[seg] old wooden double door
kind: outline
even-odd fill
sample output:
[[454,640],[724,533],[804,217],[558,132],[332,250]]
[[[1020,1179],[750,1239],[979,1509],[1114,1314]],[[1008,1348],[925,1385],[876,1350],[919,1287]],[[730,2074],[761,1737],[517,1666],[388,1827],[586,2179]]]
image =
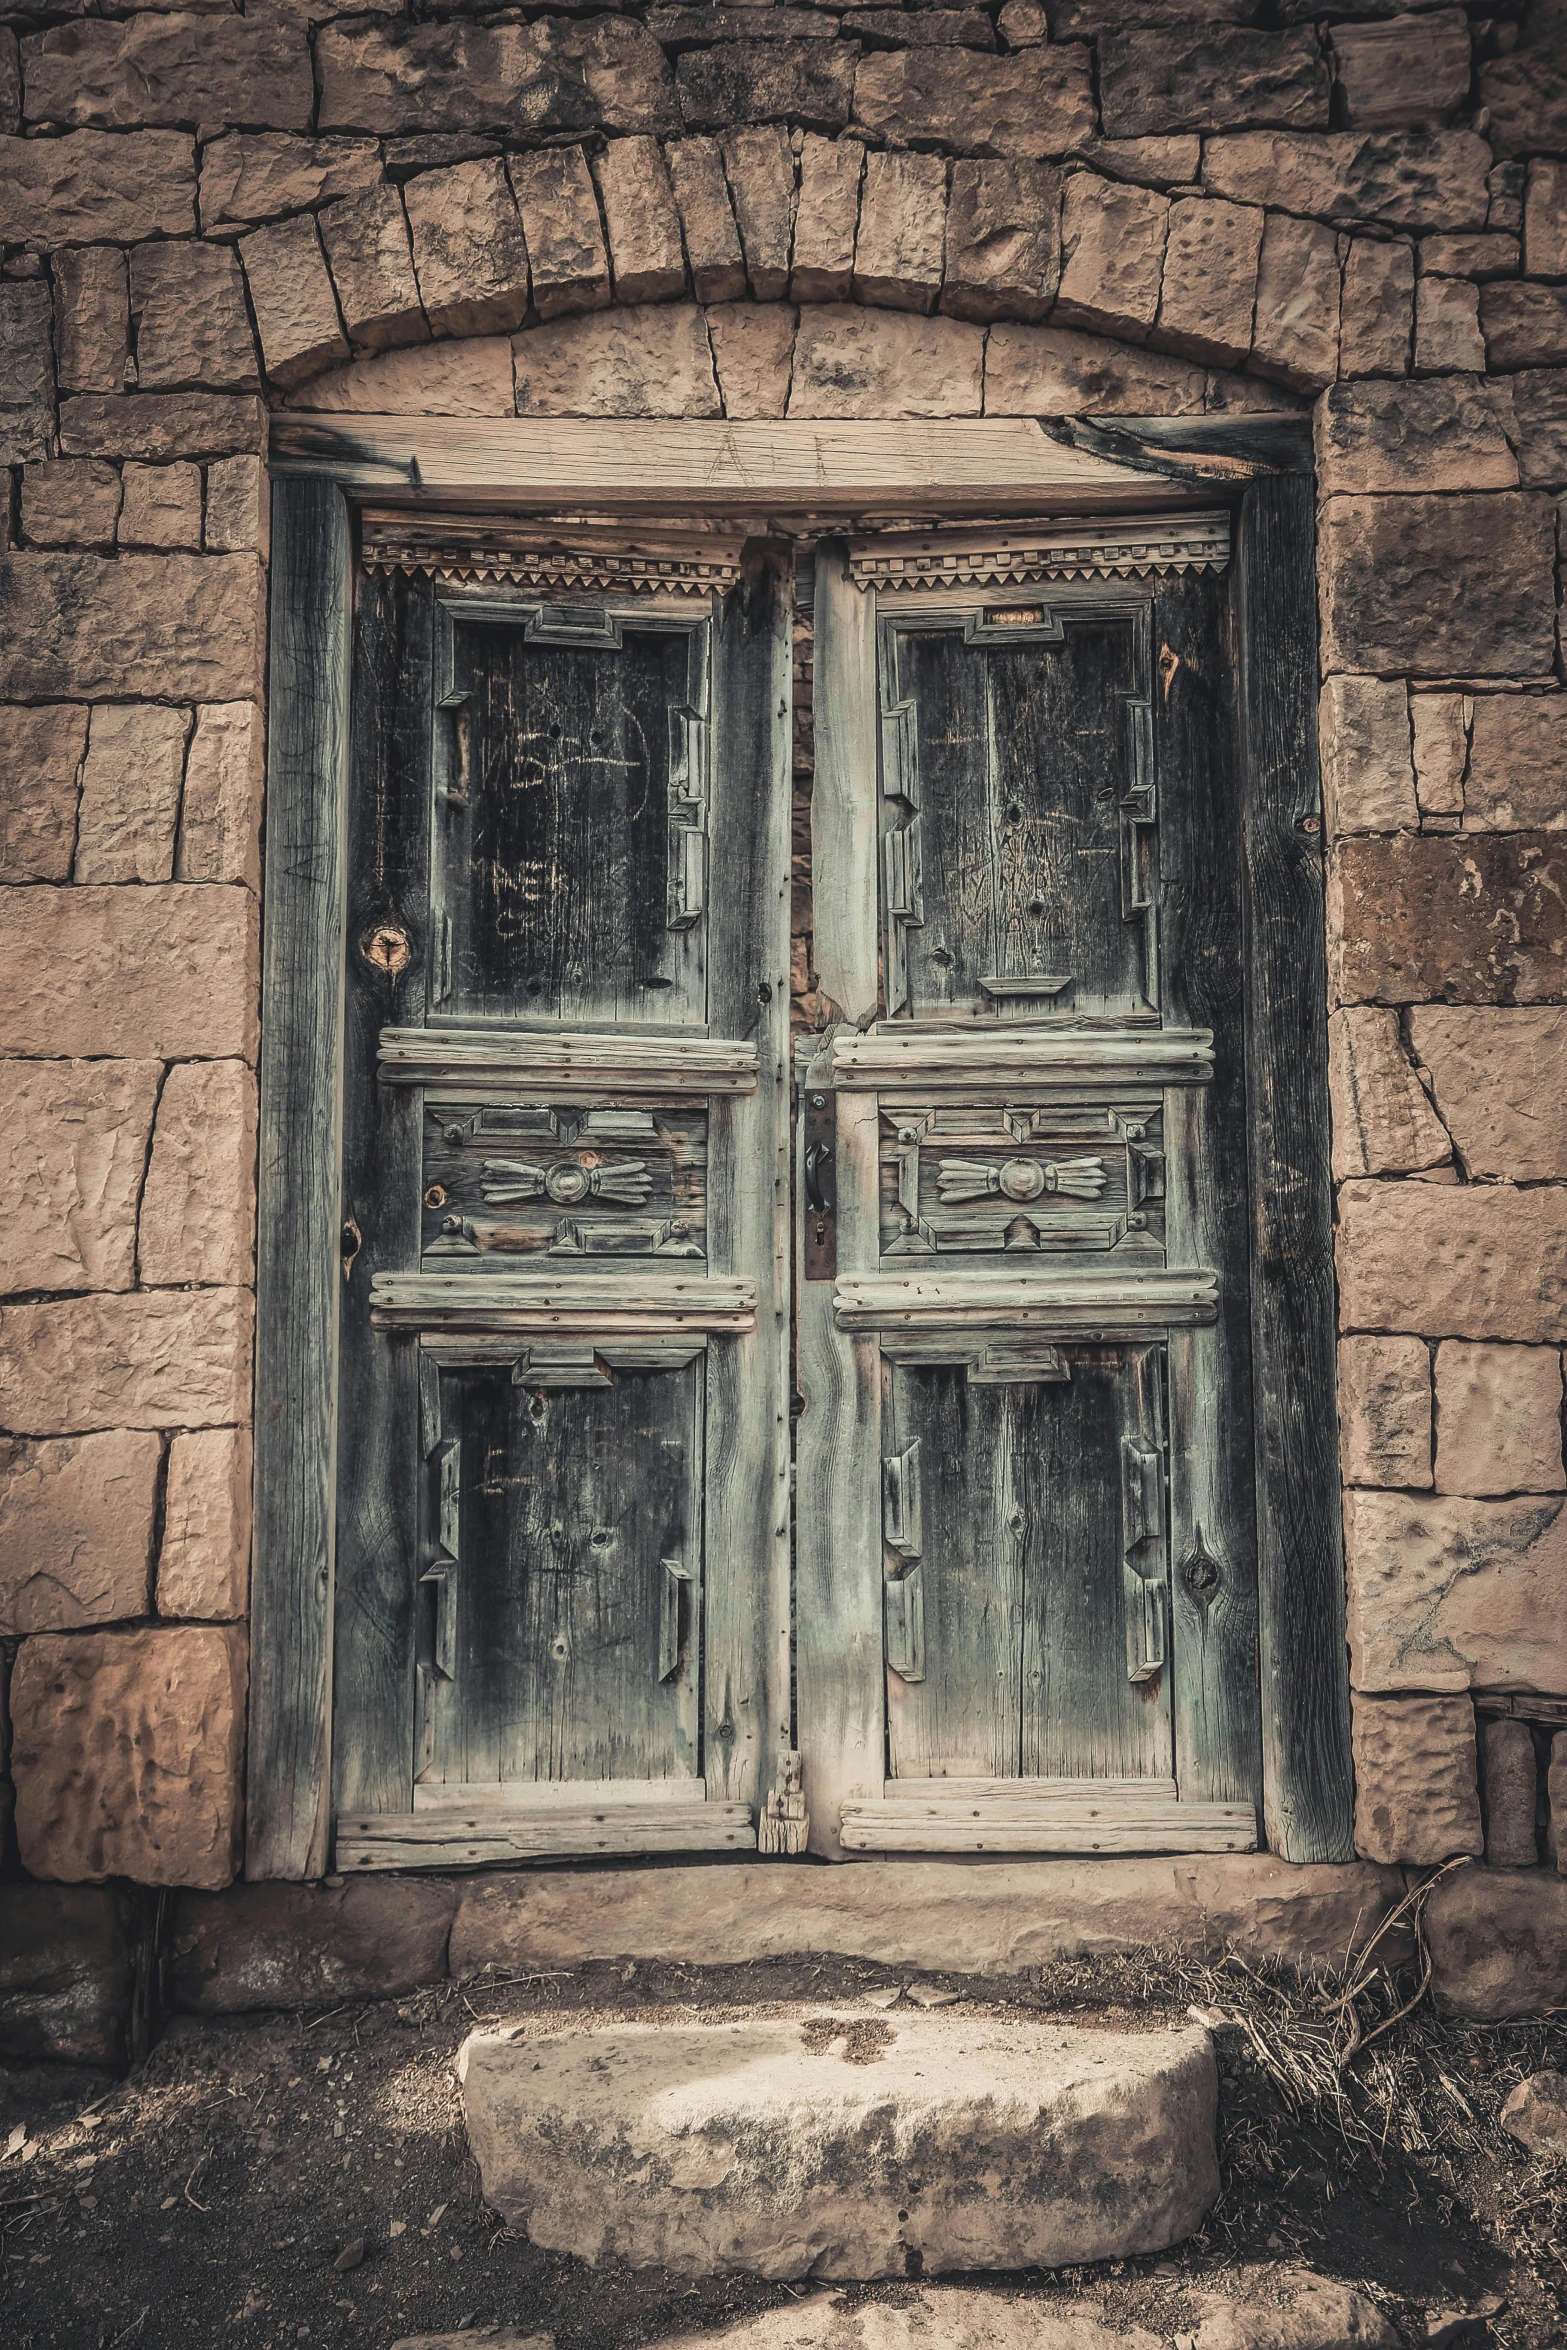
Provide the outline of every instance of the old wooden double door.
[[[1090,1852],[1250,1848],[1259,1790],[1238,771],[1223,513],[888,530],[797,543],[709,525],[660,533],[387,510],[361,516],[351,753],[333,1717],[336,1865],[350,1869],[655,1852]],[[790,899],[808,844],[790,833],[797,700],[814,672],[813,945],[820,1023],[790,1039]]]

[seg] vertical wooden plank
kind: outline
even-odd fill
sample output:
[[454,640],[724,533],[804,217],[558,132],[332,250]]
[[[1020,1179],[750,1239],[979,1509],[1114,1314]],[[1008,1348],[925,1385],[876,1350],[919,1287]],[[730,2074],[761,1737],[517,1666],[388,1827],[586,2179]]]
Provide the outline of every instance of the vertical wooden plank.
[[1335,1302],[1326,1064],[1326,947],[1321,820],[1315,739],[1316,653],[1312,480],[1291,474],[1253,484],[1241,508],[1237,578],[1246,813],[1248,1073],[1252,1124],[1252,1252],[1261,1681],[1266,1830],[1270,1846],[1291,1862],[1338,1862],[1352,1853],[1352,1780],[1335,1385]]
[[269,749],[260,1085],[254,1533],[246,1868],[250,1878],[304,1878],[326,1869],[329,1833],[329,1721],[331,1652],[342,996],[343,846],[349,679],[350,548],[347,506],[340,488],[324,479],[289,479],[274,489],[271,572]]
[[715,627],[708,1016],[710,1035],[756,1042],[760,1076],[755,1094],[713,1101],[709,1142],[709,1262],[713,1272],[742,1274],[757,1284],[756,1328],[750,1334],[715,1339],[707,1351],[704,1705],[703,1765],[711,1798],[756,1804],[766,1795],[790,1746],[789,1279],[790,1230],[788,1017],[792,561],[787,545],[748,541],[740,586],[726,598]]
[[815,555],[813,688],[815,767],[811,806],[813,957],[820,987],[850,1023],[862,1024],[875,1013],[878,997],[877,940],[879,825],[875,596],[850,582],[846,541],[822,540]]

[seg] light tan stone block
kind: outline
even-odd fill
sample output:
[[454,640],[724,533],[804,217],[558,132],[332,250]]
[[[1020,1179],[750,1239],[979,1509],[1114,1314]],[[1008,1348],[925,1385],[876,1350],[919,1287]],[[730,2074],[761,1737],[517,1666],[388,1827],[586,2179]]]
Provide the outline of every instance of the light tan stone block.
[[530,259],[534,304],[542,320],[609,305],[610,277],[593,180],[580,147],[535,152],[511,158],[510,173],[522,220]]
[[1461,1854],[1479,1856],[1483,1843],[1477,1776],[1475,1716],[1470,1697],[1422,1695],[1381,1697],[1357,1695],[1353,1706],[1352,1739],[1356,1783],[1355,1850],[1364,1858],[1381,1863],[1426,1867]]
[[117,469],[102,461],[87,459],[60,459],[31,462],[23,469],[21,505],[22,535],[29,544],[41,547],[112,547],[121,503],[121,481]]
[[1332,1116],[1332,1167],[1336,1178],[1393,1173],[1411,1173],[1449,1164],[1452,1154],[1450,1139],[1425,1094],[1401,1039],[1398,1013],[1386,1008],[1366,1006],[1335,1010],[1329,1021],[1329,1081]]
[[319,216],[319,227],[341,314],[354,353],[361,354],[428,339],[429,329],[421,306],[400,190],[385,184],[330,203]]
[[1557,1492],[1564,1488],[1562,1424],[1563,1388],[1561,1359],[1557,1348],[1447,1341],[1438,1346],[1436,1359],[1437,1441],[1435,1482],[1438,1493],[1475,1496]]
[[254,1277],[256,1101],[253,1073],[240,1061],[181,1062],[169,1070],[159,1102],[150,1163],[141,1206],[138,1255],[142,1281],[153,1286],[243,1284]]
[[1567,1685],[1567,1505],[1559,1497],[1502,1501],[1358,1491],[1345,1495],[1348,1623],[1353,1686],[1371,1692],[1558,1689]]
[[1151,191],[1125,185],[1086,172],[1070,175],[1065,184],[1062,213],[1062,273],[1053,315],[1060,326],[1082,328],[1133,343],[1143,343],[1157,316],[1170,210],[1169,200]]
[[24,1867],[45,1880],[89,1883],[120,1875],[142,1884],[219,1888],[232,1880],[239,1858],[247,1648],[239,1628],[167,1627],[116,1633],[79,1633],[40,1637],[23,1644],[11,1682],[18,1834]]
[[[694,137],[665,145],[664,154],[681,223],[693,290],[699,302],[719,303],[737,300],[746,290],[744,261],[731,208],[720,147],[714,138]],[[806,136],[806,151],[832,144]],[[852,253],[852,213],[849,233]],[[847,293],[847,274],[841,291]]]
[[1230,365],[1241,363],[1250,351],[1258,265],[1265,217],[1259,208],[1233,205],[1220,200],[1187,198],[1173,203],[1170,212],[1157,326],[1159,344],[1186,357]]
[[69,879],[74,846],[80,771],[87,740],[88,710],[80,705],[45,705],[33,707],[0,707],[0,885],[26,881],[64,882]]
[[315,377],[286,404],[322,411],[380,414],[401,412],[428,416],[509,415],[516,413],[511,341],[504,336],[405,347],[357,361]]
[[67,1630],[147,1613],[161,1442],[156,1432],[115,1430],[38,1443],[0,1438],[0,1635],[10,1636]]
[[262,454],[267,446],[267,409],[260,396],[195,390],[178,392],[131,392],[121,395],[80,394],[61,402],[60,437],[62,454],[161,462],[179,458],[211,459],[238,453]]
[[789,395],[796,315],[790,305],[737,303],[709,308],[705,317],[725,416],[736,419],[769,419],[784,416]]
[[1555,657],[1554,515],[1547,500],[1513,491],[1471,495],[1329,496],[1321,507],[1318,570],[1322,623],[1321,659],[1324,671],[1406,671],[1421,677],[1481,676],[1527,677],[1551,673]]
[[1336,235],[1318,222],[1268,213],[1258,263],[1252,365],[1259,372],[1301,391],[1319,391],[1334,380],[1338,367],[1341,280]]
[[1516,696],[1488,695],[1473,700],[1471,742],[1464,796],[1465,829],[1506,831],[1533,828],[1549,831],[1567,830],[1567,693]]
[[135,1218],[161,1070],[157,1060],[0,1060],[0,1291],[129,1290],[135,1279]]
[[260,889],[260,823],[263,787],[264,748],[262,716],[255,704],[247,703],[209,704],[199,709],[187,759],[175,874],[183,882],[241,882],[251,889]]
[[157,704],[99,705],[93,710],[82,780],[74,873],[78,883],[161,882],[171,879],[190,711]]
[[1558,833],[1462,833],[1451,818],[1439,830],[1429,824],[1418,834],[1348,837],[1335,843],[1328,874],[1328,937],[1330,988],[1336,1001],[1417,1004],[1440,1000],[1504,1006],[1551,1004],[1562,1000],[1567,969],[1567,846]]
[[1339,1196],[1338,1258],[1342,1323],[1348,1328],[1551,1344],[1567,1337],[1567,1195],[1554,1189],[1355,1181],[1344,1185]]
[[198,10],[148,9],[121,21],[79,18],[28,38],[25,53],[26,116],[29,122],[86,124],[128,130],[143,124],[194,124],[201,139],[212,137],[230,122],[267,120],[296,131],[310,125],[314,96],[307,25],[291,11],[258,10],[210,26]]
[[1567,1092],[1561,1073],[1567,1062],[1567,1009],[1413,1005],[1409,1013],[1412,1048],[1428,1076],[1443,1119],[1469,1176],[1529,1182],[1567,1179]]
[[855,251],[853,294],[858,301],[925,314],[931,312],[942,289],[946,218],[947,165],[942,157],[899,153],[871,153],[866,162]]
[[1351,240],[1343,271],[1339,365],[1342,377],[1406,376],[1411,363],[1415,269],[1413,248],[1408,242],[1357,236]]
[[1037,162],[963,159],[954,163],[947,214],[944,278],[940,307],[950,315],[986,322],[1003,318],[1033,322],[1047,317],[1060,282],[1061,175],[1053,167]]
[[249,1417],[253,1302],[248,1290],[213,1289],[197,1291],[143,1291],[8,1306],[0,1311],[0,1408],[6,1428],[23,1435],[65,1435],[110,1426],[169,1429],[232,1425]]
[[315,220],[307,215],[258,229],[238,241],[268,377],[284,389],[350,356]]
[[720,143],[750,290],[757,300],[781,299],[787,290],[791,256],[795,193],[794,161],[787,131],[775,124],[759,124],[725,133]]
[[243,1618],[247,1607],[251,1532],[252,1445],[248,1428],[204,1430],[175,1436],[170,1451],[163,1535],[157,1570],[157,1610],[161,1616],[226,1621]]
[[244,455],[219,459],[208,467],[204,532],[204,545],[209,552],[258,552],[264,560],[269,550],[269,482],[261,458]]
[[865,150],[860,140],[832,140],[808,133],[801,149],[789,292],[796,303],[838,303],[847,300],[851,291],[855,242]]
[[323,201],[359,192],[378,184],[383,176],[379,147],[374,139],[306,137],[280,132],[231,132],[205,145],[201,156],[200,205],[203,230],[208,234],[228,224],[249,225],[314,207]]
[[1479,322],[1479,288],[1468,281],[1422,275],[1416,286],[1414,373],[1419,377],[1466,371],[1483,373],[1486,365],[1486,348]]
[[669,300],[685,293],[686,277],[679,218],[668,173],[658,142],[649,136],[612,140],[593,166],[608,234],[613,290],[617,303],[631,305]]
[[1199,364],[1129,346],[1125,343],[1050,325],[1039,327],[1001,323],[991,328],[985,348],[985,414],[1058,416],[1126,414],[1196,415],[1204,412],[1207,375]]
[[52,308],[50,289],[41,279],[0,279],[0,462],[7,466],[42,459],[55,447],[56,406],[51,347]]
[[57,137],[0,137],[0,216],[10,240],[47,249],[112,241],[131,244],[145,238],[191,236],[195,226],[195,143],[187,132],[164,130],[117,133],[88,128]]
[[1407,690],[1402,680],[1340,675],[1327,678],[1320,697],[1319,728],[1326,819],[1330,838],[1353,834],[1417,829],[1419,818],[1413,771]]
[[1516,233],[1505,233],[1494,227],[1488,231],[1469,234],[1429,237],[1420,241],[1419,256],[1421,273],[1442,278],[1469,278],[1477,282],[1517,274],[1521,265],[1520,240]]
[[1532,277],[1555,278],[1567,277],[1567,162],[1538,157],[1529,162],[1523,221],[1523,260],[1526,273]]
[[788,413],[795,417],[935,417],[979,414],[981,404],[984,333],[978,326],[940,317],[920,319],[904,314],[835,306],[805,306],[800,313]]
[[899,49],[865,56],[859,65],[854,92],[856,124],[885,140],[942,146],[955,155],[1043,160],[1074,154],[1095,136],[1096,124],[1089,48],[1057,41],[1000,58],[941,48]]
[[420,295],[432,331],[437,335],[469,336],[505,332],[520,326],[526,314],[529,292],[529,267],[521,219],[502,158],[488,157],[417,175],[406,184],[404,194]]
[[171,884],[132,890],[87,888],[0,890],[0,1040],[11,1053],[26,1056],[254,1058],[259,977],[257,908],[248,890]]
[[1211,192],[1309,218],[1356,226],[1368,223],[1416,233],[1480,229],[1486,225],[1492,151],[1483,138],[1471,132],[1357,134],[1280,132],[1261,130],[1205,139],[1202,178]]
[[1449,8],[1427,13],[1394,15],[1382,21],[1334,24],[1331,35],[1335,74],[1348,127],[1355,130],[1371,128],[1433,128],[1448,121],[1467,99],[1472,67],[1468,19],[1462,9]]
[[143,391],[192,386],[243,392],[259,388],[259,372],[238,257],[229,246],[194,242],[142,244],[132,252],[130,267],[131,310],[137,321],[137,384]]
[[1540,1860],[1536,1830],[1538,1775],[1532,1734],[1526,1722],[1505,1718],[1484,1721],[1479,1736],[1480,1774],[1485,1816],[1485,1857],[1488,1868],[1534,1869]]
[[1431,1450],[1432,1420],[1430,1356],[1424,1340],[1402,1336],[1341,1338],[1338,1349],[1338,1401],[1342,1474],[1347,1486],[1428,1489],[1432,1483]]
[[147,465],[134,463],[125,465],[118,535],[120,546],[195,552],[201,547],[202,488],[200,467],[193,464]]
[[61,392],[118,394],[123,391],[129,344],[129,308],[126,254],[107,245],[58,252],[54,258],[58,379]]
[[1410,711],[1417,796],[1422,816],[1462,815],[1464,807],[1464,777],[1467,760],[1466,697],[1455,694],[1418,694],[1411,696]]
[[264,579],[256,559],[243,555],[124,555],[111,559],[89,553],[20,553],[0,557],[0,602],[7,623],[0,635],[0,698],[103,700],[132,695],[177,700],[260,699],[264,631]]
[[1415,381],[1375,379],[1332,386],[1315,411],[1315,439],[1319,486],[1322,494],[1379,492],[1511,489],[1517,486],[1518,468],[1509,437],[1513,425],[1508,388],[1471,375]]
[[692,304],[630,308],[556,321],[520,334],[513,344],[518,414],[533,415],[712,418],[722,414],[702,312]]

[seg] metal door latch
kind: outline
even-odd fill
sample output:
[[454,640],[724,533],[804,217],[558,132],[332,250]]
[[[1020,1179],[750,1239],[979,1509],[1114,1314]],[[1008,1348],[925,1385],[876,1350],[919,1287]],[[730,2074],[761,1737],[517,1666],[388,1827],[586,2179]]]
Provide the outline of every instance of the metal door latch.
[[836,1273],[835,1105],[832,1093],[812,1086],[804,1092],[803,1155],[804,1208],[803,1268],[805,1281],[834,1280]]

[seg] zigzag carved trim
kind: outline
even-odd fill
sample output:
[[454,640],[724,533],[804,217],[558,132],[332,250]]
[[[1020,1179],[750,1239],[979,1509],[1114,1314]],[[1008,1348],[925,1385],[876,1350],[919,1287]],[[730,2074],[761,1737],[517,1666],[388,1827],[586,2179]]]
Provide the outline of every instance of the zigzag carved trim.
[[426,574],[443,579],[502,582],[548,592],[589,590],[604,593],[724,593],[739,581],[741,542],[739,534],[633,532],[588,526],[560,528],[518,517],[505,518],[367,508],[361,515],[362,559],[367,570]]
[[884,591],[944,589],[972,586],[1011,586],[1050,580],[1112,578],[1194,570],[1219,571],[1230,558],[1230,516],[1222,510],[1150,518],[1065,521],[1053,524],[1000,523],[952,532],[891,532],[850,542],[850,573],[856,584]]

